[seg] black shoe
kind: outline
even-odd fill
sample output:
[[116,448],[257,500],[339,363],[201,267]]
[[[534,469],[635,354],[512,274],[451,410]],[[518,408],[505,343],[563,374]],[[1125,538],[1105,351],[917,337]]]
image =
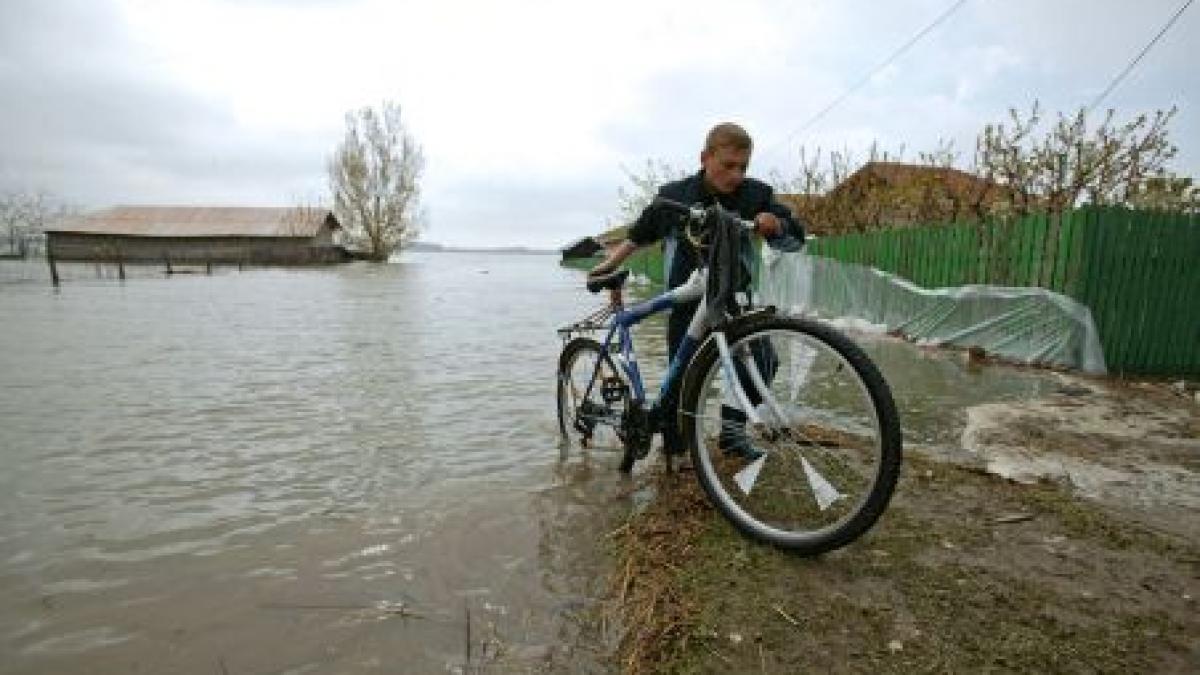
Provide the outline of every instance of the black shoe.
[[663,409],[658,402],[652,404],[648,412],[649,426],[652,432],[661,432],[663,441],[662,448],[663,454],[669,456],[678,456],[685,454],[685,448],[679,433],[677,427],[668,427],[669,424],[674,424],[674,420],[668,420],[664,414]]
[[727,406],[721,406],[721,430],[718,437],[718,445],[726,456],[740,457],[748,461],[752,461],[763,456],[765,452],[753,446],[746,434],[745,427],[748,418],[746,414],[740,410]]

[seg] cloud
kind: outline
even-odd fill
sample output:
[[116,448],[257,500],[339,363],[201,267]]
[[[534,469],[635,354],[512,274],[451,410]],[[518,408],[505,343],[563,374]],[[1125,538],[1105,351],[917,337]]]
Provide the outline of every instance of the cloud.
[[0,127],[3,131],[4,162],[0,165],[0,180],[9,187],[48,189],[84,204],[102,205],[114,202],[278,202],[262,193],[263,187],[288,185],[301,190],[306,166],[323,157],[311,144],[247,130],[221,104],[155,66],[154,53],[139,47],[119,12],[104,3],[80,2],[65,9],[60,3],[53,12],[44,3],[5,4],[0,83],[7,99],[20,104],[0,107]]
[[[92,207],[122,202],[281,204],[310,201],[325,190],[325,161],[341,137],[346,111],[396,100],[428,157],[425,191],[431,239],[452,243],[490,242],[553,245],[599,230],[614,213],[622,166],[635,167],[652,158],[692,170],[706,129],[726,119],[743,123],[757,140],[752,172],[789,171],[800,147],[849,150],[862,158],[872,141],[893,152],[904,145],[911,156],[947,138],[968,152],[979,128],[1039,99],[1047,112],[1071,112],[1095,97],[1177,9],[1175,2],[1043,2],[969,3],[816,121],[812,119],[948,7],[945,0],[908,0],[894,3],[764,0],[731,6],[723,0],[699,0],[686,4],[617,0],[606,3],[341,0],[88,0],[6,0],[0,11],[0,188],[42,188]],[[1193,11],[1180,21],[1106,102],[1126,114],[1181,105],[1171,133],[1180,148],[1176,169],[1200,175],[1200,128],[1190,46],[1200,35],[1200,16]]]

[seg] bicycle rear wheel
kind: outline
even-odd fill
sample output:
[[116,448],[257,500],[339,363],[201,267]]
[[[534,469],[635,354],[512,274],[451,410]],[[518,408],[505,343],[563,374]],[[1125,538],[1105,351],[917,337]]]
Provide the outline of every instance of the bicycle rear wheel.
[[[624,451],[624,442],[620,435],[622,417],[631,407],[631,397],[627,385],[612,360],[606,357],[601,360],[601,344],[591,338],[577,337],[567,342],[560,356],[557,375],[557,396],[560,433],[568,443],[573,442],[584,448],[612,451]],[[600,365],[598,374],[595,367],[599,358]]]
[[[801,319],[773,316],[733,324],[725,333],[732,360],[738,363],[736,379],[746,397],[740,400],[725,374],[715,336],[698,352],[685,378],[679,420],[702,486],[717,509],[746,536],[809,556],[841,547],[859,537],[876,522],[888,504],[898,477],[902,453],[901,427],[888,385],[863,351],[845,336],[823,324]],[[749,420],[743,409],[749,404],[755,409]]]

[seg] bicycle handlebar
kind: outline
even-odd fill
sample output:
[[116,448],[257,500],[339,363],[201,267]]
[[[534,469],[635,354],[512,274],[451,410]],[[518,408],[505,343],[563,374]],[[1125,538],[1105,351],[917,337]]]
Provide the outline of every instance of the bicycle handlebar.
[[[665,207],[683,214],[694,224],[701,225],[712,215],[751,231],[756,231],[757,225],[754,221],[743,219],[734,212],[724,208],[718,202],[707,207],[696,205],[691,205],[656,195],[649,207]],[[590,292],[595,293],[606,289],[614,291],[620,289],[629,274],[628,270],[612,269],[599,272],[599,265],[588,274],[586,286]],[[691,225],[686,228],[690,238]]]
[[707,214],[712,211],[737,222],[742,227],[749,230],[755,230],[757,226],[755,222],[741,218],[735,213],[724,208],[718,202],[708,207],[704,207],[696,205],[690,205],[657,195],[651,205],[664,206],[682,213],[695,222],[702,222]]

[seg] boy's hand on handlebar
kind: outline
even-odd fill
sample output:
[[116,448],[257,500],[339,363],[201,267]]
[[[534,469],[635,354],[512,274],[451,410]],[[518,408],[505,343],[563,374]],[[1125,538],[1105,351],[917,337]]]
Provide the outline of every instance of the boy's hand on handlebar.
[[588,272],[588,277],[593,277],[602,276],[613,273],[620,267],[621,263],[631,255],[636,250],[637,246],[627,239],[621,243],[617,245],[615,249],[609,251],[605,259],[598,264]]
[[778,218],[774,214],[767,212],[763,212],[754,217],[755,226],[755,232],[759,235],[765,237],[774,237],[782,234],[783,230],[782,224]]
[[609,265],[607,260],[598,264],[588,272],[588,276],[593,277],[603,276],[612,273],[614,270],[614,266]]

